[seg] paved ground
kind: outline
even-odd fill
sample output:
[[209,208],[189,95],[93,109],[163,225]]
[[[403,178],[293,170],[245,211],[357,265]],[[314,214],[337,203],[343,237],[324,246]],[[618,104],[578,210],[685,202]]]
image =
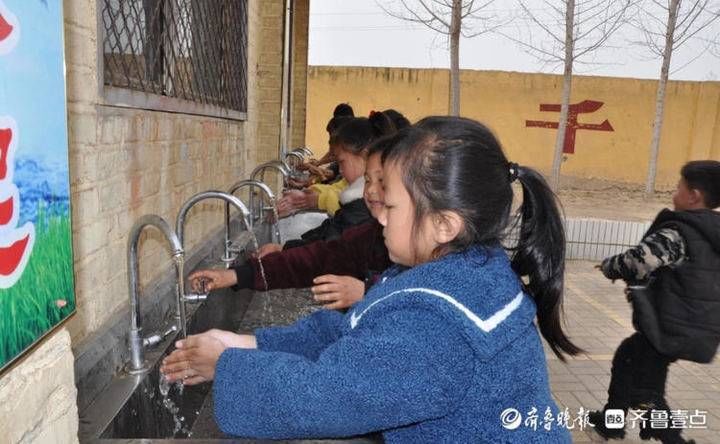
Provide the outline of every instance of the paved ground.
[[[582,261],[574,261],[567,263],[565,311],[568,330],[571,337],[587,353],[563,363],[547,349],[548,363],[553,394],[561,409],[568,407],[570,419],[577,418],[579,409],[594,410],[603,406],[606,400],[613,354],[619,343],[633,332],[630,307],[623,293],[623,284],[619,281],[613,284],[593,268],[594,263]],[[683,436],[694,439],[699,443],[709,444],[720,442],[720,364],[717,359],[713,363],[703,365],[682,361],[671,365],[668,379],[667,398],[672,409],[706,412],[707,429],[685,429]],[[602,442],[601,438],[591,428],[581,432],[576,426],[573,435],[574,442]],[[638,429],[630,428],[626,440],[610,442],[649,442],[639,440]],[[542,413],[538,422],[542,424]]]

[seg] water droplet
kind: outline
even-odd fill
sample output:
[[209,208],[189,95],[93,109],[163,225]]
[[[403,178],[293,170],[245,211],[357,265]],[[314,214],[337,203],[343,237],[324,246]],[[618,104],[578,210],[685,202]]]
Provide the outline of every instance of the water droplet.
[[159,390],[163,397],[167,397],[168,393],[170,389],[170,384],[167,378],[164,374],[161,374],[160,376],[159,385],[158,383]]

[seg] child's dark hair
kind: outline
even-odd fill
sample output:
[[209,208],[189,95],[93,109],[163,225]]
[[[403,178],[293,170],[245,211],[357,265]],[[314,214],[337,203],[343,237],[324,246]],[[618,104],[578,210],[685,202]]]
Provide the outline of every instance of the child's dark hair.
[[379,112],[374,112],[367,118],[360,117],[352,119],[345,123],[331,136],[330,145],[340,145],[345,150],[355,154],[359,154],[369,147],[369,145],[379,138],[395,133],[396,129],[391,120],[383,113]]
[[411,125],[410,121],[401,113],[394,109],[387,109],[382,111],[382,113],[389,117],[395,126],[397,130],[400,130],[407,127]]
[[367,153],[368,157],[375,154],[379,154],[384,158],[388,155],[387,153],[394,147],[397,142],[397,137],[398,133],[396,132],[389,135],[381,137],[372,143],[369,147]]
[[326,131],[330,134],[334,133],[337,129],[352,118],[354,117],[354,113],[353,109],[349,104],[345,103],[339,103],[335,108],[333,112],[333,116],[328,122],[326,126]]
[[714,209],[720,206],[720,161],[710,160],[689,161],[681,168],[681,175],[690,189],[694,189],[699,190],[702,194],[705,206],[710,209]]
[[490,247],[499,246],[508,230],[513,193],[510,183],[516,178],[522,186],[523,194],[519,240],[512,257],[512,266],[517,275],[529,277],[524,290],[534,298],[537,307],[539,329],[559,359],[564,359],[562,353],[577,354],[581,350],[570,341],[562,329],[562,311],[565,247],[565,236],[561,217],[554,195],[541,175],[532,169],[509,163],[499,143],[490,130],[476,121],[457,117],[427,117],[393,137],[395,145],[391,151],[383,154],[383,163],[396,163],[403,176],[402,180],[416,208],[415,220],[418,225],[425,216],[452,210],[464,220],[464,231],[451,242],[437,248],[435,255],[464,250],[474,245]]

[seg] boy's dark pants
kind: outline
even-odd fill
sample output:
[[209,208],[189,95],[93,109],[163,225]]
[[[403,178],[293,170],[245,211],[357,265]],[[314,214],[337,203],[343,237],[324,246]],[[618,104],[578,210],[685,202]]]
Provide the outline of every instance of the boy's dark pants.
[[[629,408],[660,411],[664,409],[667,419],[671,417],[670,409],[665,398],[665,388],[669,364],[677,360],[661,354],[654,348],[642,333],[636,332],[621,343],[614,356],[612,365],[610,386],[608,392],[608,400],[604,410],[611,409],[622,409],[626,414]],[[656,438],[665,443],[676,443],[687,442],[680,438],[682,430],[673,428],[653,429],[648,426],[640,430],[640,435],[642,439]]]
[[636,332],[621,343],[615,353],[612,365],[610,386],[608,392],[608,401],[605,408],[627,409],[640,407],[659,410],[668,408],[665,399],[665,388],[669,364],[676,360],[658,353],[655,349],[641,333]]

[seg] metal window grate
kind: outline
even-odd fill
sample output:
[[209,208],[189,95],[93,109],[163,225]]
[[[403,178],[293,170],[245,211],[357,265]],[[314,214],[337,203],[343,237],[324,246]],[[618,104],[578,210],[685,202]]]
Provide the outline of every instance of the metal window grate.
[[106,85],[176,98],[242,112],[246,112],[247,96],[247,0],[101,0],[104,56],[104,81]]

